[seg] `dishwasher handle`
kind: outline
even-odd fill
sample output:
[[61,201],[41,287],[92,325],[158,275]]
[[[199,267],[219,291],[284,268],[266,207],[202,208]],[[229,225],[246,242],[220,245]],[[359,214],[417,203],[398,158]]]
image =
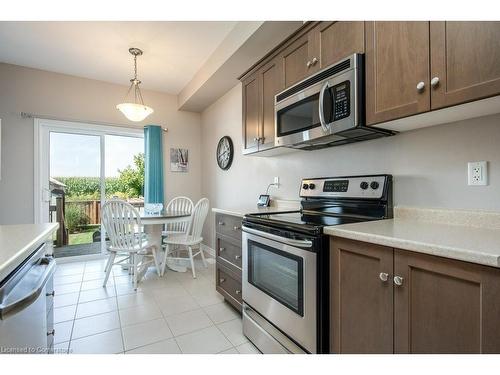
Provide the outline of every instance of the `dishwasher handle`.
[[45,267],[45,271],[43,273],[41,277],[39,277],[38,281],[31,290],[22,296],[11,302],[6,304],[2,303],[0,305],[0,320],[4,320],[9,316],[13,315],[26,308],[38,298],[42,292],[47,282],[55,271],[56,262],[53,258],[49,257],[41,259],[40,263],[33,267]]

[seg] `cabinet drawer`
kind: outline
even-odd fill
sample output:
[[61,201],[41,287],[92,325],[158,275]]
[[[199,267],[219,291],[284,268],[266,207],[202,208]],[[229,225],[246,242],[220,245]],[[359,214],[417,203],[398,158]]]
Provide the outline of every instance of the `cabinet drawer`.
[[223,265],[219,262],[216,267],[216,290],[224,296],[227,302],[231,303],[235,307],[241,311],[242,305],[242,297],[241,290],[242,292],[241,276],[233,272],[228,268]]
[[217,235],[217,243],[216,252],[218,259],[223,261],[228,262],[232,265],[237,267],[241,273],[242,263],[242,253],[241,242],[232,238],[221,235]]
[[216,214],[216,232],[236,239],[240,241],[242,237],[241,233],[242,219],[241,217],[232,216],[223,214]]

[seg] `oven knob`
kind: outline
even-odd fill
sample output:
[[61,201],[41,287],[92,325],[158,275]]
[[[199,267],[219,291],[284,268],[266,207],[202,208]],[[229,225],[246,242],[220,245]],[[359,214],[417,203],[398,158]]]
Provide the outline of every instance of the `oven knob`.
[[314,183],[310,183],[309,185],[309,189],[313,190],[314,188],[315,190],[315,184]]
[[360,187],[362,190],[366,190],[368,188],[369,184],[365,181],[363,181],[362,183],[361,181]]
[[370,185],[370,187],[374,190],[378,189],[379,185],[380,184],[376,181],[372,181]]
[[305,185],[304,183],[302,187],[305,191],[306,190],[309,188],[309,185],[305,183]]

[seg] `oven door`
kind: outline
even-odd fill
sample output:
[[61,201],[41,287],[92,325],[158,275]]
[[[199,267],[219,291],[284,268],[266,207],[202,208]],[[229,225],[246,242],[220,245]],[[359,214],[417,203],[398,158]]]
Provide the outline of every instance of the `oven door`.
[[243,273],[242,278],[243,298],[244,302],[306,350],[312,353],[316,353],[317,339],[317,302],[316,255],[312,250],[312,241],[306,240],[294,240],[244,227],[243,232]]

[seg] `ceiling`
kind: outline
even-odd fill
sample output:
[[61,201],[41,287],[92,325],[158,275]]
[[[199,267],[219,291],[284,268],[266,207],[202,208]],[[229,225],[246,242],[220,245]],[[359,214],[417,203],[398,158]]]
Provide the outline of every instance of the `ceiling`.
[[138,74],[143,88],[165,92],[171,94],[178,94],[235,26],[237,22],[202,21],[184,22],[0,22],[0,62],[23,66],[126,85],[133,76],[133,59],[128,51],[129,47],[139,47],[144,51],[144,55],[138,58]]

